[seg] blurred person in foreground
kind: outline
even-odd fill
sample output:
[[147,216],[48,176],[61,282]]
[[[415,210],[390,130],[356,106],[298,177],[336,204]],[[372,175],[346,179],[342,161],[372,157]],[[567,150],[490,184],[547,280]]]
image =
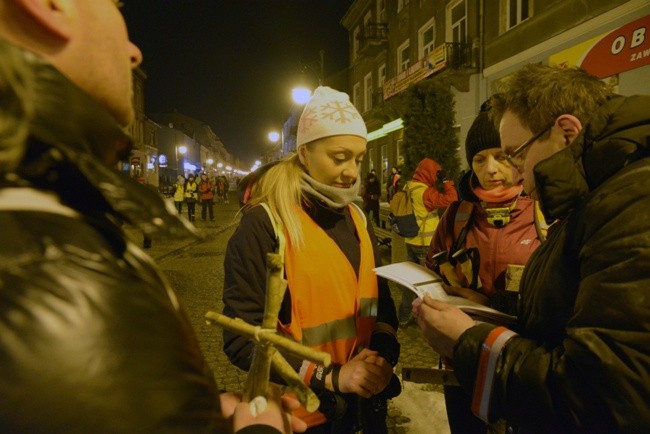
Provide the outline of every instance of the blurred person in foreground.
[[472,394],[472,411],[484,420],[506,419],[513,432],[637,433],[650,431],[650,298],[650,106],[650,96],[615,96],[604,82],[578,69],[568,69],[530,64],[511,75],[500,104],[492,107],[500,123],[501,146],[510,162],[523,177],[524,191],[539,201],[547,221],[557,220],[549,229],[547,239],[530,257],[521,280],[517,326],[511,330],[489,324],[477,324],[456,307],[427,298],[414,308],[424,336],[435,350],[452,359],[456,375],[465,392]]
[[[226,419],[234,414],[234,426],[265,433],[288,431],[289,416],[279,408],[279,399],[269,399],[269,409],[255,419],[235,394],[219,394],[212,375],[200,352],[198,342],[172,288],[150,258],[123,234],[119,224],[124,220],[150,235],[156,233],[179,235],[191,233],[191,228],[167,210],[158,193],[111,168],[130,151],[130,140],[122,128],[133,120],[131,70],[141,63],[141,51],[130,42],[116,1],[107,0],[0,0],[0,273],[0,433],[203,433],[230,432],[233,422]],[[288,410],[298,403],[285,402]]]
[[[303,344],[331,354],[333,363],[328,368],[285,354],[286,358],[303,380],[318,396],[321,402],[317,412],[300,414],[309,424],[308,433],[351,433],[359,431],[380,434],[386,432],[387,400],[400,392],[399,379],[392,373],[400,352],[396,336],[397,321],[394,304],[386,281],[377,277],[372,269],[381,263],[372,226],[361,209],[352,201],[357,197],[361,183],[360,164],[366,152],[367,138],[365,123],[347,95],[328,87],[318,87],[304,109],[298,124],[297,154],[260,170],[241,182],[247,190],[243,195],[246,206],[239,226],[229,241],[224,262],[224,314],[258,325],[262,322],[266,293],[266,254],[277,252],[284,256],[284,266],[288,287],[283,299],[277,326],[279,332]],[[224,349],[232,363],[244,370],[249,370],[253,345],[251,340],[224,330]]]
[[[535,201],[523,194],[523,185],[514,182],[519,179],[500,146],[499,134],[488,114],[492,103],[489,99],[483,105],[468,132],[465,143],[467,164],[472,169],[462,176],[458,187],[463,199],[452,203],[441,218],[427,255],[426,265],[444,277],[448,286],[444,287],[449,294],[463,297],[494,308],[511,315],[516,313],[517,292],[506,290],[506,276],[509,266],[523,266],[544,237],[541,224],[536,224],[536,208]],[[471,413],[471,396],[457,386],[444,385],[444,391],[446,408],[451,432],[455,434],[488,433],[488,425]],[[446,275],[436,259],[443,252],[442,256],[453,265],[447,269],[451,275]],[[469,272],[457,259],[464,248],[467,253]]]

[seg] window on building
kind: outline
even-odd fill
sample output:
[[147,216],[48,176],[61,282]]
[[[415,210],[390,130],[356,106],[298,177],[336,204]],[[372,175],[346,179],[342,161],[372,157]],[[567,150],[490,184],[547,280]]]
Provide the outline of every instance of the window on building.
[[362,111],[361,103],[362,104],[363,103],[362,92],[362,88],[360,83],[355,83],[353,87],[353,96],[352,94],[353,99],[352,104],[358,109],[356,110]]
[[369,111],[372,107],[373,88],[372,83],[372,72],[369,72],[364,78],[365,98],[365,102],[364,111]]
[[359,46],[359,39],[358,41],[360,31],[359,27],[356,27],[353,32],[352,43],[353,44],[352,49],[353,60],[355,60],[358,58]]
[[378,87],[383,88],[386,78],[386,64],[382,64],[378,69]]
[[368,172],[369,172],[375,168],[375,149],[374,147],[370,147],[368,151]]
[[397,67],[398,73],[408,69],[410,61],[409,50],[409,42],[407,39],[397,50]]
[[531,0],[505,0],[506,18],[506,31],[518,25],[530,17],[532,14]]
[[434,47],[435,39],[435,33],[434,18],[431,18],[425,25],[421,27],[418,33],[419,51],[419,58],[423,58],[433,51]]
[[467,41],[467,0],[459,0],[448,5],[447,10],[447,40],[453,42],[463,43]]

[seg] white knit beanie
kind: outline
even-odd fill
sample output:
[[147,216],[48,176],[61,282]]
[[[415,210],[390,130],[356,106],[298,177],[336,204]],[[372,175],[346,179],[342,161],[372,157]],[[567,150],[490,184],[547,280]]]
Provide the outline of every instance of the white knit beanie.
[[338,135],[354,135],[367,139],[367,129],[362,117],[351,102],[347,94],[325,86],[320,86],[314,92],[311,98],[306,104],[299,121],[298,125],[296,145],[297,150],[303,145],[318,139]]

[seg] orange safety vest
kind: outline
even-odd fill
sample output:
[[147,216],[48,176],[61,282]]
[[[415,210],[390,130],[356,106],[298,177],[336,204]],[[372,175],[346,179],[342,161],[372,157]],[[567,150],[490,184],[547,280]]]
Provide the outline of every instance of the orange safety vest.
[[[362,217],[352,204],[348,206],[360,241],[360,267],[358,276],[345,255],[338,246],[316,222],[301,208],[297,210],[307,242],[299,251],[292,245],[286,231],[285,268],[292,305],[291,323],[282,326],[283,331],[302,344],[331,354],[333,363],[344,364],[354,356],[359,348],[368,347],[377,318],[378,296],[377,278],[373,270],[375,266],[373,246]],[[302,408],[295,414],[311,426],[316,426],[326,422],[325,416],[320,412],[308,413]]]

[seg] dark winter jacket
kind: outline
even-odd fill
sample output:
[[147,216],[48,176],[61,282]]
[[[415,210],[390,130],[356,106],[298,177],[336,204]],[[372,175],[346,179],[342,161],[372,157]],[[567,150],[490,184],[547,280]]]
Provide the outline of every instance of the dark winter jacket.
[[16,174],[0,179],[0,433],[129,433],[200,433],[229,432],[220,415],[219,400],[213,376],[202,356],[193,331],[172,288],[150,258],[125,237],[118,222],[125,221],[150,234],[160,231],[186,237],[191,228],[167,211],[157,192],[102,164],[97,157],[128,138],[108,114],[52,67],[32,58],[30,66],[35,75],[34,101],[36,113],[30,124],[29,148]]
[[[522,278],[518,336],[508,341],[495,367],[490,407],[493,418],[504,417],[521,432],[558,433],[568,432],[605,433],[622,432],[637,433],[650,431],[650,230],[650,96],[624,97],[617,96],[605,103],[584,128],[581,135],[564,150],[539,163],[535,168],[536,183],[544,212],[549,219],[562,219],[550,228],[546,242],[533,253]],[[468,393],[473,391],[482,343],[493,326],[481,325],[465,331],[455,349],[454,364],[458,378]]]

